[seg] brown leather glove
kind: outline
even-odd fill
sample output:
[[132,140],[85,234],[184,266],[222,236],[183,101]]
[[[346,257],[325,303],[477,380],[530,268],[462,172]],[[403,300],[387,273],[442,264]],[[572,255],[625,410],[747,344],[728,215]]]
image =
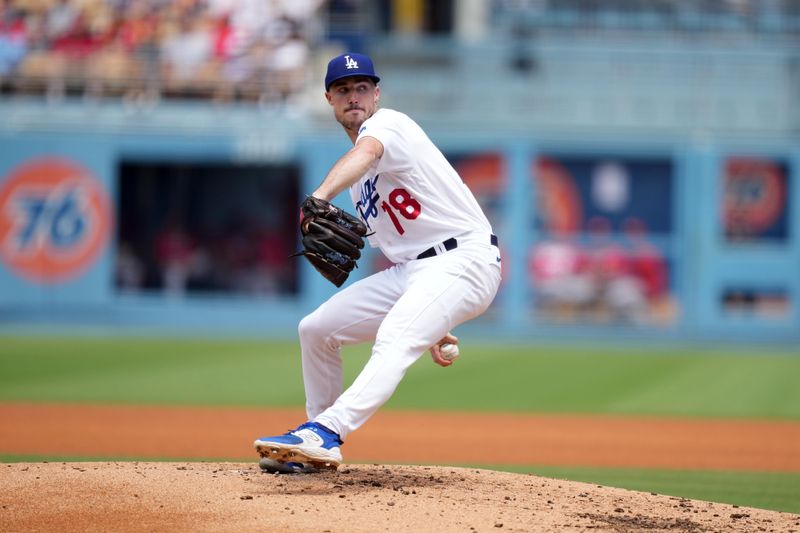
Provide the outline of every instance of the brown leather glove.
[[363,238],[367,232],[367,228],[361,220],[324,200],[308,196],[301,206],[301,228],[303,250],[294,255],[304,255],[314,268],[335,285],[340,288],[348,277],[350,272],[356,267],[365,243]]

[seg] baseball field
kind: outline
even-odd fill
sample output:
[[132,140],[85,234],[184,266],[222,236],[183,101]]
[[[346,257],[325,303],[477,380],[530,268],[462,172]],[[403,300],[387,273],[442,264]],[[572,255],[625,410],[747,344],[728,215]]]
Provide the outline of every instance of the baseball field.
[[[512,345],[492,346],[462,339],[461,359],[450,368],[439,368],[426,356],[413,366],[389,403],[342,447],[346,462],[338,472],[307,476],[260,475],[251,446],[255,437],[280,433],[302,421],[303,392],[297,343],[260,340],[2,336],[0,340],[0,459],[7,464],[0,472],[0,529],[5,531],[74,528],[133,530],[145,523],[148,530],[185,529],[185,520],[200,520],[197,530],[312,530],[351,531],[435,529],[459,531],[475,529],[546,530],[674,530],[800,531],[800,350],[755,347],[627,347]],[[368,356],[367,346],[345,350],[346,381],[354,378]],[[339,508],[339,519],[319,522],[330,506]],[[118,521],[125,511],[136,518]]]

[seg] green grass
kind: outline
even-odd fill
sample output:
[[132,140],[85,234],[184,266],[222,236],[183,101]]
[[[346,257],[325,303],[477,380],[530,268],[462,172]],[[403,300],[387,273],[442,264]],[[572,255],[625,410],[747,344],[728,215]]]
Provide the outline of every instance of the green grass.
[[800,391],[795,378],[800,370],[800,354],[777,353],[770,355],[725,355],[694,350],[669,351],[661,350],[620,351],[605,349],[580,350],[563,348],[502,347],[491,350],[467,347],[462,350],[463,358],[446,376],[431,369],[413,368],[408,376],[416,382],[414,387],[401,387],[396,396],[397,403],[409,407],[437,406],[448,409],[466,405],[471,409],[588,413],[776,418],[800,418]]
[[0,401],[71,402],[196,405],[254,405],[291,406],[303,404],[302,377],[295,343],[259,342],[243,341],[100,338],[38,339],[8,337],[0,339]]
[[[386,408],[479,411],[499,411],[777,419],[800,420],[800,350],[770,351],[738,349],[733,353],[697,349],[581,348],[473,344],[464,340],[459,362],[447,369],[432,364],[427,354],[410,370]],[[0,335],[0,402],[36,402],[237,406],[303,406],[304,398],[298,345],[292,341],[124,338],[38,338]],[[701,472],[619,469],[519,467],[517,471],[665,494],[800,513],[800,473]],[[369,346],[345,349],[345,380],[352,380],[369,356]],[[65,460],[70,459],[0,455],[0,461]],[[72,458],[78,461],[109,458]]]
[[688,498],[782,511],[800,514],[800,473],[752,472],[694,471],[639,469],[530,466],[521,467],[485,466],[490,469],[534,474],[551,478],[570,480]]
[[[157,457],[149,456],[145,457],[123,456],[68,456],[46,455],[18,454],[0,454],[0,464],[9,463],[51,463],[74,462],[189,462],[212,462],[216,463],[235,462],[248,462],[246,461],[237,461],[230,458],[214,457],[206,457],[202,458],[192,457],[183,458],[169,457]],[[249,461],[255,465],[256,461]]]
[[[418,409],[696,416],[786,419],[800,419],[800,389],[795,380],[800,373],[800,352],[747,353],[740,349],[736,354],[687,349],[634,350],[590,349],[472,345],[464,341],[461,360],[448,369],[437,367],[426,354],[410,370],[386,408]],[[298,345],[291,342],[122,338],[38,338],[0,336],[0,401],[121,403],[136,404],[276,406],[303,406],[304,400]],[[346,381],[352,380],[367,359],[369,347],[348,348],[344,353]]]

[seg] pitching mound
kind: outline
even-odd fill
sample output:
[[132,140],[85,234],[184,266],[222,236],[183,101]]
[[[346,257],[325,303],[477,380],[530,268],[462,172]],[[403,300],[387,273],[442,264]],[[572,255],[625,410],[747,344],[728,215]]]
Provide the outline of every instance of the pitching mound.
[[28,531],[283,531],[373,532],[378,531],[586,531],[664,531],[679,532],[720,531],[800,531],[800,516],[790,514],[672,497],[518,474],[459,468],[415,466],[344,465],[338,471],[311,475],[274,475],[261,473],[256,464],[220,463],[21,463],[0,465],[0,531]]

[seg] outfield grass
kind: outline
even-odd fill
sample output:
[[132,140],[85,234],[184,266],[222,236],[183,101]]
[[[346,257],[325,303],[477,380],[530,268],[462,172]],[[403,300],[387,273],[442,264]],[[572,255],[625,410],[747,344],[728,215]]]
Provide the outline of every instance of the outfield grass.
[[[735,353],[694,349],[584,349],[532,346],[519,347],[474,345],[463,342],[461,360],[446,370],[432,364],[427,356],[412,368],[386,408],[491,411],[781,419],[800,419],[800,351],[749,352],[739,347]],[[304,400],[297,343],[259,341],[96,338],[31,338],[0,336],[0,401],[235,406],[303,406]],[[519,467],[517,471],[672,495],[800,513],[800,473],[696,472],[630,469]],[[349,383],[368,357],[368,346],[345,350],[345,376]],[[28,456],[0,456],[1,461],[38,460]]]
[[495,467],[488,465],[489,469],[528,473],[553,478],[587,482],[602,485],[708,501],[775,510],[800,514],[800,473],[696,471],[641,469],[563,467],[540,466]]
[[[461,360],[448,369],[433,365],[426,354],[411,370],[386,408],[571,413],[583,413],[800,419],[800,387],[796,386],[800,370],[800,351],[750,355],[740,351],[733,355],[696,350],[627,350],[526,347],[489,347],[464,343]],[[297,344],[260,341],[136,339],[104,338],[37,339],[0,336],[0,401],[83,402],[134,404],[277,406],[301,406],[305,403]],[[368,356],[368,346],[345,350],[345,372],[348,382],[357,374]]]

